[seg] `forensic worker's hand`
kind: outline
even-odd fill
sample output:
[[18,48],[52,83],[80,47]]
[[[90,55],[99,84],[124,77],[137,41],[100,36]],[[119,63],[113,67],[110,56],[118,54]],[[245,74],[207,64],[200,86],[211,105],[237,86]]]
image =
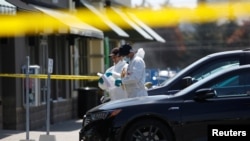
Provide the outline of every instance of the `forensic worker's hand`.
[[112,74],[111,72],[110,72],[108,72],[104,74],[108,77],[113,75]]
[[124,68],[121,73],[121,78],[124,78],[126,74],[126,70]]
[[97,81],[101,84],[105,83],[104,82],[103,78],[101,78]]
[[119,87],[123,84],[122,83],[121,79],[116,79],[115,82],[115,86]]

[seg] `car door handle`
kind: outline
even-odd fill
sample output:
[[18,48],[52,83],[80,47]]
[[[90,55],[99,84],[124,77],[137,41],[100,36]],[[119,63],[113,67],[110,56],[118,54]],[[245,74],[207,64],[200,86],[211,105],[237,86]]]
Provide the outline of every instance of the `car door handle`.
[[171,107],[169,108],[167,109],[169,110],[179,110],[179,107]]

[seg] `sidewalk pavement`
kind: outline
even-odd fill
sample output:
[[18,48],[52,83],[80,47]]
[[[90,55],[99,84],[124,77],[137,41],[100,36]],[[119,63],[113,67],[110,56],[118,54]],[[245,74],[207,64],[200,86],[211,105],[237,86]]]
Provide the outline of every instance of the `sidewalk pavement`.
[[[79,141],[79,132],[81,128],[82,123],[82,119],[74,119],[76,120],[71,120],[65,121],[51,125],[50,124],[50,128],[49,135],[55,136],[55,141]],[[0,141],[17,141],[26,140],[26,136],[27,134],[26,130],[4,130],[0,129]],[[38,141],[39,141],[39,137],[42,135],[47,135],[46,127],[43,127],[45,128],[35,130],[31,130],[28,132],[29,138],[29,140]]]

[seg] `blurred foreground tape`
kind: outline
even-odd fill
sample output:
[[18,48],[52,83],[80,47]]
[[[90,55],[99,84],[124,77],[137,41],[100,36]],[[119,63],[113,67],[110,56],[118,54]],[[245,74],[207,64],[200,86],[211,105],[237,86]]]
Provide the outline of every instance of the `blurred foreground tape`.
[[[68,80],[95,80],[99,79],[99,76],[89,76],[73,75],[51,75],[50,78],[53,79]],[[0,74],[0,77],[6,77],[21,78],[25,78],[26,76],[26,74]],[[48,78],[48,75],[46,74],[38,74],[40,75],[29,74],[29,78],[33,78],[46,79]]]
[[[250,12],[250,3],[240,2],[231,2],[223,3],[219,3],[209,4],[204,5],[200,4],[196,8],[192,9],[186,8],[177,8],[167,7],[157,10],[148,9],[144,8],[130,9],[120,9],[125,13],[133,13],[146,24],[152,27],[161,27],[172,26],[177,25],[182,22],[193,23],[198,23],[211,22],[216,21],[222,19],[234,20],[238,20],[242,18],[249,18]],[[30,13],[18,13],[15,15],[0,15],[0,36],[13,36],[31,34],[47,33],[52,34],[63,29],[67,28],[64,24],[57,20],[43,13]],[[93,16],[87,16],[89,15],[86,9],[77,9],[77,12],[73,13],[69,13],[81,19],[90,24],[96,21]],[[117,17],[115,16],[111,9],[106,9],[106,15],[114,22],[119,26],[123,28],[129,28],[124,26],[124,24],[118,21]],[[100,22],[100,25],[96,27],[104,31],[108,29],[104,29]],[[76,24],[71,21],[72,25]],[[68,21],[67,19],[64,20]]]

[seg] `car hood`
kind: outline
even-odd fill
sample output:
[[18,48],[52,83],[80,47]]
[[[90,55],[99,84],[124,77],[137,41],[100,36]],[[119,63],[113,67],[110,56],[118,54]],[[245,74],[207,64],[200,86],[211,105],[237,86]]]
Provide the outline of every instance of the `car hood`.
[[165,99],[170,99],[168,98],[172,96],[166,95],[158,95],[156,96],[147,96],[143,97],[129,98],[124,99],[120,100],[111,101],[100,105],[95,107],[90,110],[89,111],[89,112],[93,112],[99,110],[109,110],[125,107],[136,105],[142,105],[148,103],[156,103],[154,102],[159,101]]

